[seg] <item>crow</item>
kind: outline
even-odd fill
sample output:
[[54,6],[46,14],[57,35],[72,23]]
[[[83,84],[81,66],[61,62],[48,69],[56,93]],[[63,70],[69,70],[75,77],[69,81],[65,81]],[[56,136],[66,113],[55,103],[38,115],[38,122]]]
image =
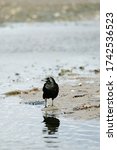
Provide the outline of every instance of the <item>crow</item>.
[[59,87],[57,83],[55,81],[53,77],[48,77],[45,79],[45,83],[43,87],[43,99],[45,99],[45,107],[47,107],[47,99],[51,98],[52,100],[52,107],[53,105],[53,101],[58,95],[59,91]]

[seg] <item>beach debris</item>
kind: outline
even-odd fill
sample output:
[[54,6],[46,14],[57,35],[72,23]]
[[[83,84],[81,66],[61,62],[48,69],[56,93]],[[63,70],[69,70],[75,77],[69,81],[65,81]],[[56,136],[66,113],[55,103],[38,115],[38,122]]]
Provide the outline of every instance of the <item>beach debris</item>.
[[79,68],[80,70],[84,70],[85,69],[84,66],[80,66]]
[[15,96],[21,94],[21,91],[19,90],[14,90],[16,91],[12,91],[4,93],[4,95],[9,96]]
[[94,69],[95,74],[100,73],[100,69]]
[[71,111],[69,112],[62,112],[65,114],[73,114],[75,112]]
[[22,92],[25,94],[26,94],[30,93],[27,91]]
[[16,77],[17,76],[21,75],[19,73],[15,73]]
[[82,83],[79,83],[78,86],[82,86]]
[[72,70],[68,69],[61,69],[58,75],[61,76],[63,76],[67,74],[68,75],[70,73],[72,73]]
[[29,92],[38,91],[40,90],[38,88],[34,88],[30,90],[29,91]]
[[79,108],[78,106],[73,108],[73,111],[85,110],[93,108],[100,108],[100,104],[96,105],[86,104],[81,105]]
[[76,67],[73,67],[69,69],[60,69],[59,74],[58,72],[58,76],[66,76],[64,75],[71,77],[69,78],[74,79],[78,78],[79,74],[73,71],[76,70]]
[[100,73],[100,69],[93,69],[95,70],[90,70],[90,72],[94,72],[96,74]]
[[30,90],[16,90],[4,93],[5,96],[14,96],[19,95],[23,93],[24,94],[28,94],[32,92],[38,92],[40,90],[38,88],[34,88]]
[[73,97],[73,98],[82,97],[83,97],[87,94],[82,93],[84,94],[80,93],[82,94],[78,94],[74,96]]

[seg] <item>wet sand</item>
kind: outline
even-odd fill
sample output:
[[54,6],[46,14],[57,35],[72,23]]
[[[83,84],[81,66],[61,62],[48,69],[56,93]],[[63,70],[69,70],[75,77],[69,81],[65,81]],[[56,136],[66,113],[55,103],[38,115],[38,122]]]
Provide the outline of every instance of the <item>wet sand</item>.
[[[44,108],[44,101],[42,98],[42,89],[40,88],[35,88],[28,90],[21,90],[11,91],[7,93],[4,94],[7,96],[18,96],[20,100],[19,104],[20,103],[22,103],[32,105],[43,105],[42,111],[47,112],[48,114],[52,112],[56,114],[61,115],[65,117],[70,117],[74,119],[81,119],[85,120],[90,119],[99,119],[100,113],[100,102],[99,79],[99,73],[92,77],[84,77],[76,76],[71,75],[71,84],[61,84],[60,86],[60,90],[59,95],[54,101],[54,106],[51,106],[52,101],[49,98],[48,103],[48,107],[46,108]],[[75,80],[75,85],[74,82],[72,83],[73,80]]]

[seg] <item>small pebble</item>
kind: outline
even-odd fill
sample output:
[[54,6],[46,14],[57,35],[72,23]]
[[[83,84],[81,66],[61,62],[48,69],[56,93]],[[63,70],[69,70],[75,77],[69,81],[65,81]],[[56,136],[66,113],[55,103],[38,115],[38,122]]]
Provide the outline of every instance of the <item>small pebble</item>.
[[82,86],[82,83],[79,83],[78,86]]

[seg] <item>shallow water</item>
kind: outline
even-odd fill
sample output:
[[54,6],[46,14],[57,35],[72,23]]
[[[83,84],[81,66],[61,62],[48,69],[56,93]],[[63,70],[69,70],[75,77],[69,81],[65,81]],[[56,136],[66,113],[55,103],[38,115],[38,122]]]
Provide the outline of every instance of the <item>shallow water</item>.
[[[75,120],[61,117],[63,116],[61,115],[55,115],[54,118],[56,118],[55,123],[56,124],[52,124],[53,120],[51,120],[47,122],[43,122],[44,120],[43,115],[47,117],[51,117],[53,118],[54,113],[49,113],[49,115],[43,111],[42,112],[43,105],[37,105],[19,104],[19,99],[17,98],[10,98],[2,99],[1,97],[0,102],[0,149],[3,150],[3,149],[7,150],[11,149],[14,150],[36,150],[43,149],[45,150],[50,149],[65,150],[70,149],[77,150],[75,149],[86,150],[84,149],[91,150],[99,150],[99,120],[86,120],[88,121],[82,120]],[[57,122],[59,119],[60,123]]]

